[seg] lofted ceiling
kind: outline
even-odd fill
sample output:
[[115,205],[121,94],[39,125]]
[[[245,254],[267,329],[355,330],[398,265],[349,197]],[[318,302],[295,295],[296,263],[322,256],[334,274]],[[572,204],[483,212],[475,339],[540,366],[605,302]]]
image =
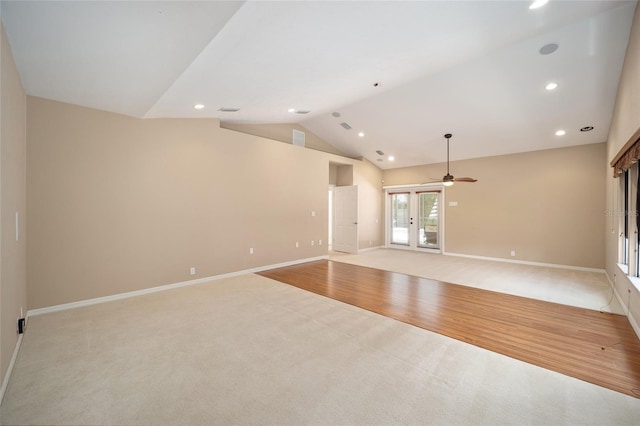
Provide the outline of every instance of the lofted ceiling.
[[[215,117],[226,123],[299,123],[347,155],[366,158],[383,169],[441,162],[446,159],[445,133],[451,133],[451,160],[463,159],[602,142],[606,141],[636,1],[551,1],[541,8],[529,10],[530,1],[176,1],[0,1],[0,14],[27,94],[144,118],[175,117]],[[543,56],[539,49],[553,42],[559,46],[555,52]],[[559,84],[555,91],[544,90],[549,81]],[[585,125],[595,127],[591,132],[580,132]],[[567,131],[563,137],[554,135],[560,129]],[[194,104],[204,104],[204,109],[194,110]],[[240,109],[225,113],[221,108]],[[350,131],[340,125],[348,122]]]

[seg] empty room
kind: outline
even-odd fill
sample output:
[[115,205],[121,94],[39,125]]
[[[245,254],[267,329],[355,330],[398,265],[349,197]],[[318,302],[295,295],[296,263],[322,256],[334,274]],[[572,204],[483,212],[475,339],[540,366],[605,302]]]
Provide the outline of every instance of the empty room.
[[403,424],[456,425],[635,425],[640,421],[640,10],[636,1],[54,1],[0,1],[0,424],[83,425],[380,425]]

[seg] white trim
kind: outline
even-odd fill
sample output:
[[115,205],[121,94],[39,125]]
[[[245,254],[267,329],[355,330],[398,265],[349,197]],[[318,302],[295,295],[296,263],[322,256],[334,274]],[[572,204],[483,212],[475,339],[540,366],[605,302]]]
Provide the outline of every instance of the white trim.
[[[319,260],[327,259],[330,257],[327,255],[320,256],[309,258],[301,259],[275,264],[258,267],[246,270],[245,273],[255,273],[277,268],[285,267],[305,263],[311,262]],[[212,279],[219,279],[217,276]]]
[[496,261],[508,263],[522,264],[527,265],[549,267],[553,268],[574,270],[591,272],[604,273],[606,274],[604,269],[592,268],[557,264],[545,263],[499,258],[481,256],[462,254],[447,252],[442,252],[443,255],[467,258],[483,260]]
[[394,185],[382,186],[383,190],[393,189],[397,189],[418,188],[432,188],[430,187],[441,188],[445,186],[440,182],[432,182],[430,183],[416,184]]
[[328,259],[328,255],[324,255],[311,258],[300,259],[276,264],[263,266],[234,272],[186,281],[139,290],[79,301],[42,308],[35,309],[27,311],[27,317],[40,315],[48,313],[66,310],[134,297],[157,292],[189,286],[217,280],[229,278],[263,271],[271,269],[294,265],[324,259]]
[[632,328],[638,337],[640,337],[640,326],[631,313],[629,309],[627,309],[627,305],[622,299],[622,298],[618,292],[616,287],[610,278],[608,274],[605,274],[613,290],[615,296],[617,300],[621,306],[627,317],[630,324],[631,324]]
[[2,386],[0,388],[0,403],[2,403],[5,393],[7,389],[8,385],[15,363],[22,342],[23,334],[19,334],[17,342],[14,351],[9,364],[4,378],[2,382]]

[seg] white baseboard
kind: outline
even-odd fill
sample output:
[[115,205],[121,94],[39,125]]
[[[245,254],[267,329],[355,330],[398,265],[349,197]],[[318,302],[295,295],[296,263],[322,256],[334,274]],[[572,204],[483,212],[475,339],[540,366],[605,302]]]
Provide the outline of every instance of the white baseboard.
[[358,253],[361,253],[376,250],[383,248],[385,247],[383,246],[374,246],[376,247],[371,247],[362,249],[358,249]]
[[263,266],[234,272],[201,278],[139,290],[90,299],[47,307],[30,310],[27,313],[27,317],[88,306],[118,300],[135,297],[147,294],[179,288],[203,283],[223,279],[230,278],[247,274],[260,272],[271,269],[299,264],[324,259],[328,259],[328,255],[295,260],[276,264]]
[[259,267],[254,268],[244,271],[244,273],[255,273],[277,268],[285,267],[319,260],[328,259],[329,257],[328,255],[319,256],[315,257],[302,259],[291,261],[275,264]]
[[471,255],[446,252],[441,253],[447,256],[451,256],[467,258],[502,262],[535,266],[549,267],[553,268],[575,270],[590,272],[605,273],[604,269],[593,268],[556,264],[526,261],[509,259]]
[[0,388],[0,405],[2,402],[12,373],[22,341],[23,337],[23,334],[19,334],[14,351],[9,364],[5,375]]

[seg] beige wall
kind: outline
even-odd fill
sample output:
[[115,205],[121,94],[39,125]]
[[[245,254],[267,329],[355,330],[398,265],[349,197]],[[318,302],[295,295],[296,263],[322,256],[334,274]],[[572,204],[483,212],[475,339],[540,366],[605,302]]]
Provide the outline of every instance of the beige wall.
[[[478,178],[477,183],[458,183],[445,190],[445,252],[452,253],[603,269],[604,265],[603,235],[605,202],[604,192],[605,178],[605,143],[451,162],[452,175]],[[415,184],[423,183],[433,177],[437,178],[447,173],[445,164],[432,165],[383,171],[384,185]],[[450,201],[458,201],[458,207],[447,207]],[[516,251],[516,257],[510,257],[511,249]]]
[[[370,163],[349,159],[220,128],[216,119],[169,119],[143,120],[38,98],[28,97],[28,204],[30,219],[28,242],[29,272],[29,305],[32,309],[114,294],[288,261],[327,254],[329,163],[353,164],[355,180],[367,194],[371,193],[369,180],[380,182],[382,172]],[[368,240],[381,241],[381,227],[362,226],[361,235]],[[188,275],[190,266],[198,268],[195,276]],[[380,194],[373,204],[381,202]],[[256,253],[249,255],[250,246]]]
[[338,155],[343,154],[334,147],[309,130],[298,124],[293,123],[271,124],[251,124],[239,123],[221,122],[219,127],[244,133],[292,144],[292,130],[297,130],[305,133],[305,147],[311,149]]
[[[609,163],[640,127],[640,7],[636,7],[633,24],[617,95],[615,107],[608,139],[607,162],[607,208],[612,211],[616,211],[618,207],[613,204],[617,198],[618,179],[614,179]],[[618,230],[617,226],[618,216],[609,215],[604,230],[606,241],[606,270],[610,280],[615,284],[616,290],[622,299],[625,306],[629,303],[629,310],[636,323],[640,322],[640,292],[619,269],[617,265],[618,255]]]
[[338,165],[337,168],[336,186],[349,186],[354,185],[354,171],[352,165]]
[[[3,380],[16,345],[18,336],[16,330],[20,309],[23,308],[25,315],[27,308],[26,244],[26,98],[4,30],[0,23],[0,72],[1,76],[0,91],[0,204],[1,227],[0,238],[0,354],[1,376]],[[16,242],[15,225],[15,212],[20,214],[19,240]]]
[[355,163],[354,168],[354,180],[353,184],[358,186],[359,205],[358,218],[359,241],[358,245],[359,249],[364,249],[381,246],[385,245],[384,236],[384,195],[382,187],[382,171],[372,163],[365,159],[362,163]]

